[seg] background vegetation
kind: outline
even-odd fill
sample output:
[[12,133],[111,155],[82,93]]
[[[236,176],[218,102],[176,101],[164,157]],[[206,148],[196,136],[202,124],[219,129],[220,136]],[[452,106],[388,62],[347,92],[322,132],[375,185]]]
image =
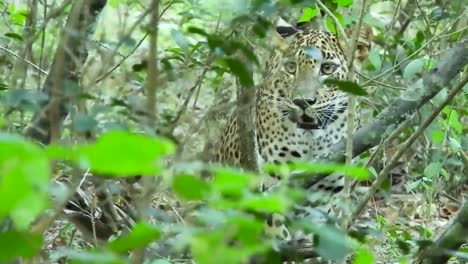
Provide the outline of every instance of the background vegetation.
[[[29,263],[191,263],[277,263],[281,259],[297,259],[318,254],[337,262],[354,253],[354,263],[442,263],[449,260],[462,263],[468,259],[468,250],[462,246],[468,236],[468,205],[463,206],[468,188],[466,61],[468,57],[466,5],[464,1],[338,0],[307,1],[225,0],[116,0],[0,1],[0,129],[0,262]],[[362,21],[371,26],[375,35],[368,59],[360,73],[360,85],[367,93],[357,99],[362,108],[363,123],[370,123],[386,113],[389,106],[413,105],[415,111],[407,110],[373,140],[380,143],[364,147],[352,166],[313,163],[295,165],[311,173],[326,173],[345,170],[353,181],[353,193],[343,205],[351,229],[348,235],[331,225],[318,226],[290,217],[291,225],[315,232],[320,238],[315,248],[286,245],[262,235],[264,214],[272,212],[289,213],[294,204],[309,194],[296,185],[284,187],[267,195],[258,194],[254,187],[260,176],[239,169],[207,166],[209,155],[220,129],[236,106],[236,100],[245,89],[261,82],[261,70],[268,57],[273,18],[279,14],[290,23],[305,27],[318,27],[335,32],[337,20],[343,28],[357,22],[363,6],[366,11]],[[286,174],[291,168],[277,167],[270,168]],[[215,176],[211,181],[202,177],[207,171]]]

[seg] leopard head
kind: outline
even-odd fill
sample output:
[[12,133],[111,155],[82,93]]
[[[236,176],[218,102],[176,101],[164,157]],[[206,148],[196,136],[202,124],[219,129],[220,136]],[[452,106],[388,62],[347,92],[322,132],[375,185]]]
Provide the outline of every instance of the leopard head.
[[[347,59],[345,55],[343,42],[334,34],[328,31],[311,29],[304,31],[299,30],[280,19],[273,37],[275,49],[271,58],[267,64],[265,72],[265,83],[262,87],[262,93],[273,95],[279,103],[275,104],[287,119],[297,123],[300,128],[307,129],[319,129],[336,120],[336,116],[344,112],[347,108],[348,95],[333,85],[324,83],[326,79],[346,80],[348,75]],[[361,34],[361,39],[357,47],[354,64],[359,67],[368,54],[369,46],[362,43],[371,43],[368,39],[364,40],[362,36],[367,34]]]

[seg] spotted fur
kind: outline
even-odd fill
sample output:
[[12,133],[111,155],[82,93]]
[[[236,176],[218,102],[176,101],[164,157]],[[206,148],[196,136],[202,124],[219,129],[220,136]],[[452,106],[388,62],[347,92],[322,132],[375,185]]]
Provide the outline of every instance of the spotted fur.
[[[277,28],[280,42],[266,64],[262,84],[257,88],[256,103],[256,140],[259,160],[263,163],[281,164],[290,162],[310,160],[327,154],[331,146],[346,136],[348,111],[356,111],[356,124],[359,123],[359,109],[348,109],[348,94],[340,90],[335,86],[323,83],[327,79],[346,80],[348,74],[347,61],[341,44],[336,35],[326,31],[317,30],[299,31],[292,27],[282,26]],[[214,151],[213,161],[231,165],[240,165],[240,152],[238,128],[236,117],[234,114],[221,134]],[[344,182],[343,175],[331,175],[311,186],[312,191],[321,190],[331,195],[340,193],[343,188]],[[284,240],[289,240],[293,238],[289,230],[284,224],[284,217],[279,215],[273,215],[266,220],[270,234]],[[367,52],[368,45],[360,45],[357,51],[359,64]],[[273,175],[270,181],[266,182],[261,186],[264,192],[279,180]],[[327,207],[324,213],[331,213],[331,207]]]

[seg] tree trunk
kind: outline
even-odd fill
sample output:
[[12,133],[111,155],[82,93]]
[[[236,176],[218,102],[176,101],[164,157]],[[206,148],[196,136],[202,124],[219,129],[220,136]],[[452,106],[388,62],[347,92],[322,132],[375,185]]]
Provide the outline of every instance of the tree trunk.
[[31,124],[26,130],[26,135],[31,138],[43,144],[48,144],[54,139],[58,139],[61,133],[61,127],[64,120],[70,111],[71,103],[81,92],[79,82],[80,75],[82,67],[86,60],[88,55],[86,44],[88,40],[94,33],[97,19],[106,4],[107,0],[79,0],[74,2],[59,44],[57,48],[51,68],[43,86],[42,91],[48,95],[48,100],[44,103],[40,105],[39,109],[34,115]]

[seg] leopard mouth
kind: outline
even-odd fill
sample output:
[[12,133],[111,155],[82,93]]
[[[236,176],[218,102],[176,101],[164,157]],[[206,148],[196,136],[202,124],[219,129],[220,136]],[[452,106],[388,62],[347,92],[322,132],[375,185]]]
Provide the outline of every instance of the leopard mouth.
[[290,109],[288,110],[283,110],[283,115],[287,117],[290,121],[296,124],[298,128],[302,129],[307,130],[321,129],[323,126],[322,122],[318,119],[310,116],[304,113],[304,111],[297,109]]
[[301,129],[308,130],[313,130],[324,129],[330,124],[337,120],[340,113],[344,112],[344,108],[340,111],[337,112],[330,110],[334,108],[334,105],[326,108],[320,111],[311,113],[309,112],[306,114],[304,110],[295,108],[290,108],[286,110],[283,110],[283,116],[287,117],[291,122],[296,123],[297,127]]
[[302,114],[297,122],[297,127],[301,129],[309,130],[320,129],[322,128],[322,124],[319,119],[316,119],[311,117],[306,114]]

